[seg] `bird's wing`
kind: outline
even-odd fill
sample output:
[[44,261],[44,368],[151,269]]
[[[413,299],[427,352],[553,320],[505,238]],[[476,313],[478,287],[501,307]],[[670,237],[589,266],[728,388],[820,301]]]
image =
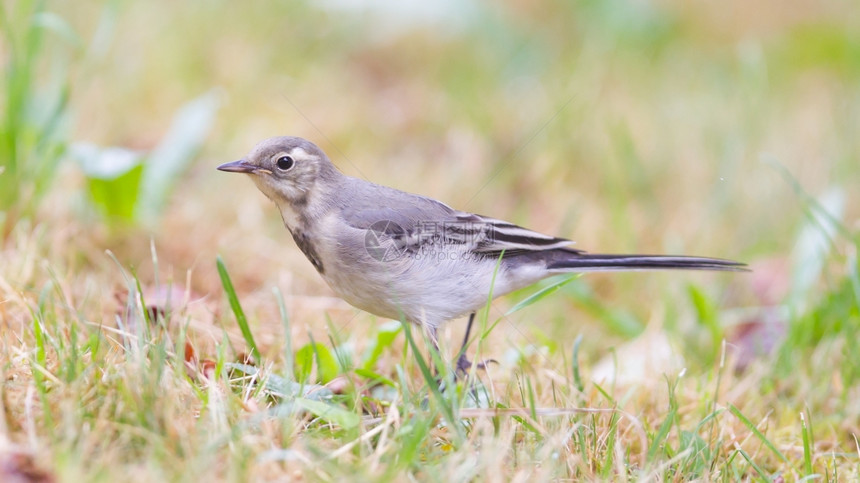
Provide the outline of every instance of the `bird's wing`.
[[351,205],[343,215],[349,226],[369,231],[384,239],[390,239],[397,249],[416,252],[426,249],[438,250],[447,245],[455,246],[480,256],[495,258],[504,252],[504,256],[569,247],[572,241],[543,234],[523,228],[511,223],[475,214],[455,210],[433,199],[401,192],[390,193],[386,190],[379,193],[381,199],[372,204]]

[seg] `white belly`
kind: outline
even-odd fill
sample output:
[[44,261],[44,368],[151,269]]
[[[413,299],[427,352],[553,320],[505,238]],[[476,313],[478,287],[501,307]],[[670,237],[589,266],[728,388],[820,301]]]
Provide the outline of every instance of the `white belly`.
[[[381,259],[375,251],[365,248],[365,230],[339,230],[339,237],[323,237],[319,252],[325,269],[322,276],[335,293],[353,306],[382,317],[405,320],[427,326],[437,327],[445,321],[477,310],[485,305],[492,286],[494,298],[543,278],[545,272],[537,267],[517,269],[515,274],[502,267],[492,282],[497,260],[476,258],[474,254],[467,252],[464,245],[447,245],[443,248],[432,247],[419,253],[406,253]],[[336,219],[326,219],[319,225],[323,232],[332,227]]]

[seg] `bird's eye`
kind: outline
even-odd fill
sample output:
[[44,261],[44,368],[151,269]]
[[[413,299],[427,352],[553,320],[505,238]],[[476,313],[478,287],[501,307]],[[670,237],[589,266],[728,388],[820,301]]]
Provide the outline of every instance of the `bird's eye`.
[[280,170],[284,171],[288,170],[293,167],[295,163],[293,157],[286,155],[279,157],[276,162],[276,165]]

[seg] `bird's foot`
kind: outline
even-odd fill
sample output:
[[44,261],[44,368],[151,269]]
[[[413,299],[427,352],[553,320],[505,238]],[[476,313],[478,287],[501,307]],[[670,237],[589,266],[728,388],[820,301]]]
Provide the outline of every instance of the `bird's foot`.
[[[462,353],[458,358],[456,365],[456,375],[467,375],[471,370],[473,363],[467,359],[465,353]],[[499,364],[495,359],[486,359],[476,363],[475,366],[478,369],[482,370],[486,370],[489,363]]]

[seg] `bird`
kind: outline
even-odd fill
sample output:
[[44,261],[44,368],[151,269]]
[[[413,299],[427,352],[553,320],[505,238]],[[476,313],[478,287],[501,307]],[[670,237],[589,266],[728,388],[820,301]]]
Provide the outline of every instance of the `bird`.
[[277,207],[292,238],[322,278],[337,295],[355,307],[381,317],[408,322],[424,329],[438,350],[437,331],[445,322],[469,315],[466,333],[455,367],[460,374],[472,366],[464,353],[476,312],[486,304],[489,296],[496,298],[554,275],[574,272],[670,269],[732,271],[746,271],[746,264],[728,259],[691,256],[589,253],[571,246],[574,241],[540,233],[505,221],[452,208],[440,201],[342,174],[319,146],[301,137],[279,136],[260,141],[244,158],[217,166],[220,171],[246,174]]

